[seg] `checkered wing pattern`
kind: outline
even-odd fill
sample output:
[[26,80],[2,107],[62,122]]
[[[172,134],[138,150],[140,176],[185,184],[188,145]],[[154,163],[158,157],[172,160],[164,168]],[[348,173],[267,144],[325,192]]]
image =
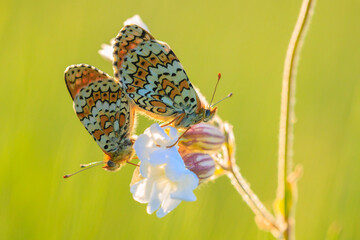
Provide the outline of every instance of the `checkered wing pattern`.
[[[116,38],[114,46],[114,65],[115,75],[120,81],[127,95],[132,99],[139,110],[154,118],[165,121],[173,119],[181,114],[191,115],[195,115],[202,106],[201,102],[183,67],[173,51],[166,43],[156,40],[142,28],[136,25],[126,25],[120,32]],[[198,121],[194,119],[194,124]],[[190,123],[193,120],[189,119]]]
[[118,152],[123,140],[129,138],[133,127],[134,111],[132,111],[131,106],[128,99],[122,90],[121,86],[118,82],[111,78],[105,73],[89,65],[76,65],[68,68],[65,73],[65,80],[71,96],[73,97],[75,111],[78,117],[87,130],[93,137],[102,150],[110,156],[114,153]]

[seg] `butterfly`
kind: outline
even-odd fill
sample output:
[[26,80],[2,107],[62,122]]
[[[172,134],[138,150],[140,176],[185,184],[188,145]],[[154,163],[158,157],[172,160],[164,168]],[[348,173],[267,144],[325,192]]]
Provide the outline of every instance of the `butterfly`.
[[212,119],[215,114],[217,109],[210,106],[206,107],[206,102],[201,99],[189,79],[184,69],[179,60],[168,44],[157,40],[149,33],[139,26],[132,24],[122,28],[116,38],[113,46],[114,50],[113,54],[114,60],[113,64],[115,77],[121,83],[126,94],[134,103],[136,109],[150,117],[172,124],[178,128],[187,128],[202,121],[206,122]]
[[[134,151],[132,147],[134,142],[130,135],[134,126],[134,110],[131,105],[119,82],[115,80],[105,73],[92,66],[83,64],[69,66],[65,71],[65,81],[69,92],[73,100],[74,109],[79,119],[86,129],[92,136],[101,149],[105,154],[105,160],[97,163],[97,165],[104,163],[104,169],[110,171],[115,171],[119,169],[122,164],[131,160],[134,155]],[[68,177],[71,175],[66,175],[63,177]]]

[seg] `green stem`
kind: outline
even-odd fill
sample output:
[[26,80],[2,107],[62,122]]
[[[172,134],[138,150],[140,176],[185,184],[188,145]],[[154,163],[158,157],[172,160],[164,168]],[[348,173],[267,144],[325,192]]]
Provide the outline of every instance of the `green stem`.
[[295,93],[296,77],[296,71],[298,63],[298,58],[299,54],[305,34],[305,30],[309,24],[311,15],[315,0],[303,0],[299,16],[291,37],[286,56],[284,66],[282,87],[281,106],[280,123],[279,146],[278,173],[278,183],[277,198],[282,200],[283,204],[282,213],[283,211],[282,221],[287,225],[287,229],[284,234],[284,239],[288,240],[295,239],[294,230],[294,221],[293,217],[295,206],[291,205],[291,211],[289,205],[290,201],[293,201],[292,196],[289,196],[289,183],[287,178],[292,171],[293,128],[295,115],[294,114]]

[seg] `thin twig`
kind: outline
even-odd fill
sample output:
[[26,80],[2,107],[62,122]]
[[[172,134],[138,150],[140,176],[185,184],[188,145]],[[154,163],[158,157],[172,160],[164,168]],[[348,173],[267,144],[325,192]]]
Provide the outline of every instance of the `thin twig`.
[[225,143],[222,148],[222,153],[220,158],[216,158],[217,160],[216,162],[219,167],[224,170],[224,171],[234,187],[255,215],[255,220],[259,228],[266,231],[270,231],[276,238],[280,238],[285,228],[282,222],[277,220],[275,216],[267,209],[259,199],[255,193],[251,190],[250,186],[243,176],[241,175],[240,170],[236,163],[235,154],[236,147],[235,140],[233,133],[232,126],[226,122],[222,122],[219,117],[217,120],[219,124],[223,129],[225,137]]
[[278,199],[282,199],[284,204],[282,209],[284,213],[283,220],[287,225],[287,229],[284,235],[284,239],[294,239],[294,227],[292,224],[292,217],[291,211],[288,210],[289,196],[285,193],[288,187],[287,177],[292,172],[292,157],[293,135],[293,128],[295,116],[294,113],[295,93],[296,78],[296,72],[299,54],[306,31],[309,24],[315,0],[303,0],[299,16],[290,40],[286,55],[284,67],[282,88],[281,105],[280,125],[279,144],[278,175],[278,189],[277,191]]
[[[246,203],[254,213],[257,219],[261,221],[261,225],[266,226],[265,230],[270,230],[275,237],[279,237],[282,233],[283,229],[276,220],[276,219],[267,209],[258,198],[256,194],[252,191],[248,183],[243,177],[240,172],[236,165],[230,168],[227,174],[230,179],[232,184],[242,197]],[[259,226],[259,221],[258,224]]]

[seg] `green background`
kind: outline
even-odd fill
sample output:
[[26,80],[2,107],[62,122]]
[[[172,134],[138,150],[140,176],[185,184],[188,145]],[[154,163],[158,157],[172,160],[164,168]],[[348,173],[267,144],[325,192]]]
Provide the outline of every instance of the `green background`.
[[[219,105],[219,115],[225,120],[233,124],[237,143],[237,160],[242,172],[265,205],[270,208],[275,197],[277,178],[277,153],[282,69],[287,45],[301,5],[301,1],[269,0],[254,1],[236,0],[212,1],[97,1],[91,0],[36,1],[0,0],[0,13],[1,114],[0,123],[0,239],[245,239],[273,239],[270,234],[257,229],[252,213],[224,176],[196,190],[197,202],[184,203],[163,219],[147,214],[145,206],[133,200],[128,188],[133,169],[130,165],[115,173],[104,172],[101,168],[93,169],[67,180],[61,176],[77,170],[80,163],[102,160],[102,152],[83,127],[72,110],[72,102],[64,83],[63,72],[69,64],[88,63],[112,74],[112,66],[96,53],[102,43],[106,43],[118,33],[124,20],[139,13],[155,37],[170,44],[185,68],[192,82],[199,87],[204,95],[210,98],[219,71],[223,76],[217,95],[217,100],[231,91],[235,96]],[[298,71],[294,161],[303,165],[304,174],[299,184],[299,199],[296,215],[296,234],[298,239],[326,239],[331,225],[342,228],[340,239],[360,239],[360,147],[360,47],[360,1],[330,1],[319,0],[301,55]],[[151,123],[142,117],[139,121],[138,134]]]

